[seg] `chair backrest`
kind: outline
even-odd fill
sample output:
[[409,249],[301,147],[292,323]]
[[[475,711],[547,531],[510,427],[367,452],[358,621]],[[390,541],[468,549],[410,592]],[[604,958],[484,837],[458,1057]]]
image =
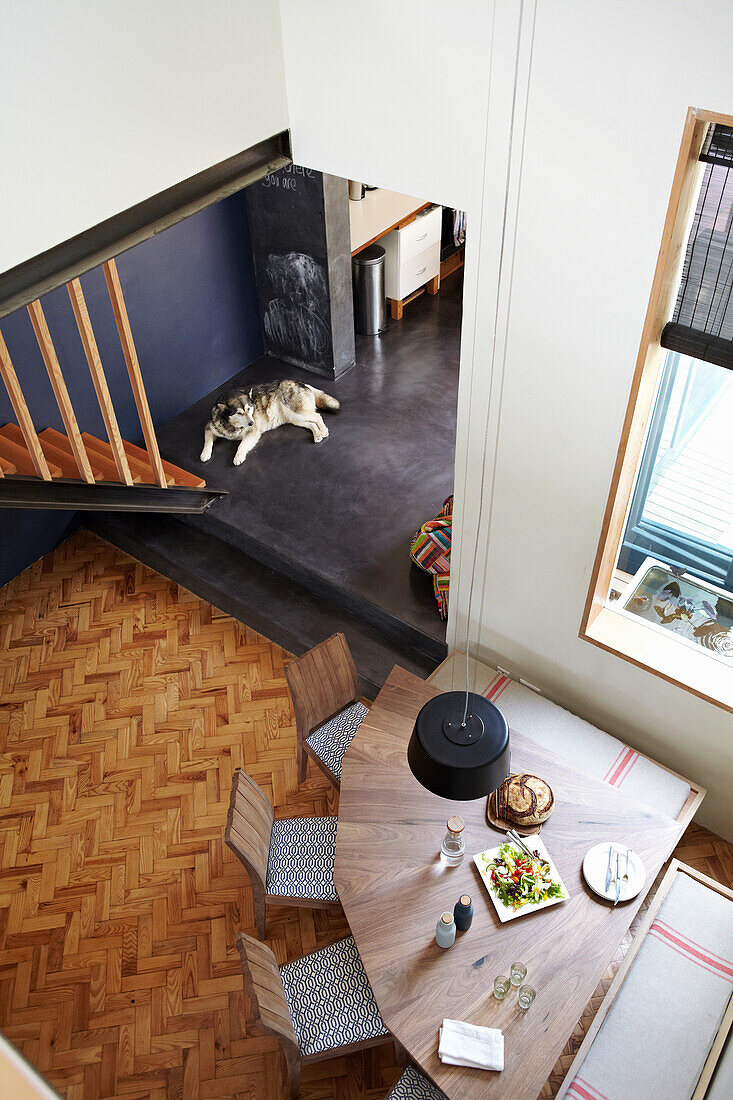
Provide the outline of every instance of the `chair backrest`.
[[359,698],[359,681],[354,662],[344,635],[338,632],[285,666],[285,674],[291,694],[299,739],[305,739],[309,734]]
[[254,888],[264,893],[266,880],[270,844],[274,812],[268,797],[250,776],[243,769],[239,768],[234,771],[225,835],[225,841],[244,865],[250,875]]
[[261,1023],[262,1027],[274,1036],[282,1045],[290,1068],[291,1062],[300,1060],[300,1051],[275,956],[268,946],[240,931],[236,939],[244,976],[245,985],[251,1004],[253,1017]]

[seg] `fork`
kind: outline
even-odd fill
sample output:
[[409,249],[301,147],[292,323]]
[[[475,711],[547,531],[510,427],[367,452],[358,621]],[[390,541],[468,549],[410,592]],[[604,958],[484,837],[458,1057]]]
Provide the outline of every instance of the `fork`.
[[619,900],[621,889],[621,880],[619,866],[620,853],[617,850],[616,855],[616,870],[615,879],[616,887],[614,903],[614,907],[616,906]]
[[630,850],[627,846],[625,872],[623,876],[621,877],[625,887],[629,881],[628,867],[629,869],[629,856]]

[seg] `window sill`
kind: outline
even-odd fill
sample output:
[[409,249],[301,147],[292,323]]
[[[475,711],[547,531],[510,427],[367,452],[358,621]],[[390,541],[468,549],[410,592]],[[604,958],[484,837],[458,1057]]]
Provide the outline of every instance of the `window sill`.
[[733,713],[733,662],[728,666],[682,643],[673,637],[665,637],[649,626],[631,620],[607,607],[602,607],[588,626],[580,631],[580,637],[691,693]]

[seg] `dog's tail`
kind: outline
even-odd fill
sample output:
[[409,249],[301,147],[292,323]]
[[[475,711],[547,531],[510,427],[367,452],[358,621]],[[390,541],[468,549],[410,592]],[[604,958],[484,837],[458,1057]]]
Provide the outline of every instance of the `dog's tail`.
[[323,391],[307,384],[309,389],[313,392],[317,408],[334,411],[340,409],[340,402],[336,399]]

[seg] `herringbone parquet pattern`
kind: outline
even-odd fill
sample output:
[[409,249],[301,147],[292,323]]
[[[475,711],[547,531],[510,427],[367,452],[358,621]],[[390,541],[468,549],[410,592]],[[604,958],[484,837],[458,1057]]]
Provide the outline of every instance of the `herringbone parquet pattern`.
[[[237,929],[255,932],[249,880],[222,841],[232,773],[241,764],[269,794],[279,816],[335,813],[338,799],[313,768],[299,790],[295,775],[295,734],[280,648],[88,533],[79,533],[7,586],[0,600],[0,1027],[69,1100],[157,1100],[224,1097],[276,1100],[283,1096],[278,1048],[250,1025],[234,938]],[[304,1070],[303,1100],[381,1100],[398,1072],[390,1045],[363,1054],[323,1062]],[[269,943],[281,961],[336,939],[347,930],[343,918],[311,910],[271,907],[268,914]],[[733,882],[731,847],[694,826],[682,842],[680,857],[721,879]],[[552,1097],[604,990],[600,988],[542,1096]]]

